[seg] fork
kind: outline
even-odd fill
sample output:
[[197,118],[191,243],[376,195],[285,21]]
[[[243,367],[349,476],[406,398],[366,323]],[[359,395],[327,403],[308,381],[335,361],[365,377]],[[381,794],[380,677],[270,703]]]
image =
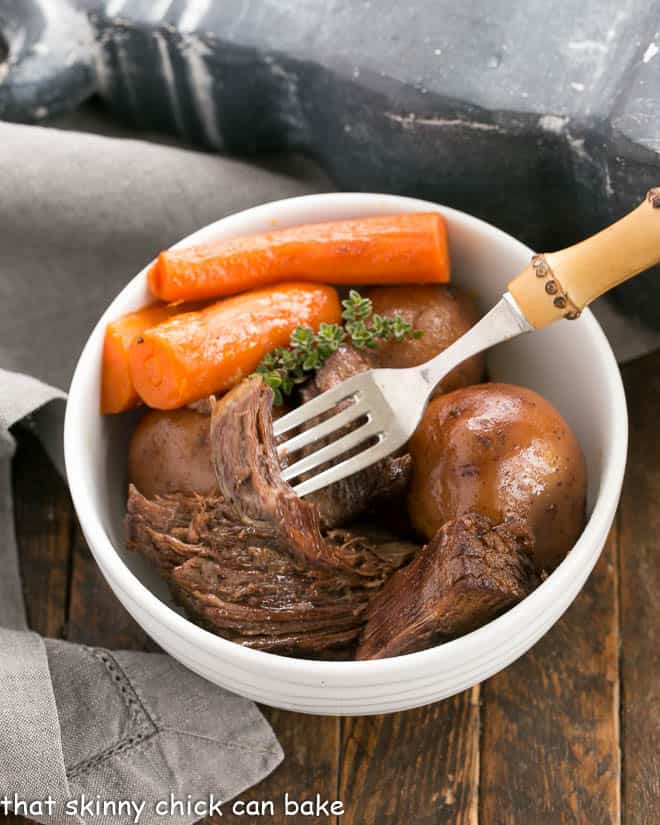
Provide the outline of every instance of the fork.
[[[281,477],[290,482],[306,476],[291,486],[300,497],[324,488],[377,462],[404,446],[416,429],[433,390],[447,374],[466,359],[499,343],[546,326],[559,319],[575,320],[586,305],[615,286],[660,261],[660,186],[649,191],[641,204],[622,219],[582,242],[557,252],[533,256],[529,265],[508,284],[508,289],[496,305],[471,329],[438,355],[419,366],[401,369],[373,369],[353,376],[276,420],[273,425],[276,438],[292,434],[278,446],[278,455],[289,462],[300,451],[322,441],[322,445],[285,466]],[[301,430],[321,416],[321,421]],[[340,434],[346,427],[352,427],[348,433]]]

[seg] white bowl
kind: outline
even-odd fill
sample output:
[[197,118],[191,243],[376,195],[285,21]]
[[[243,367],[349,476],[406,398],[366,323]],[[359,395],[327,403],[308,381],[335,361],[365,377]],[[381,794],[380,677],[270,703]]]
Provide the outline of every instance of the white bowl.
[[[237,693],[272,706],[316,714],[373,714],[412,708],[449,697],[489,677],[521,656],[554,624],[578,594],[599,556],[615,514],[624,472],[627,444],[627,418],[624,393],[617,364],[604,334],[589,310],[577,321],[561,323],[496,348],[488,355],[491,378],[531,387],[555,404],[574,428],[588,460],[590,519],[581,537],[558,568],[535,592],[502,616],[462,638],[413,654],[368,662],[332,662],[300,660],[250,650],[205,631],[188,620],[174,604],[160,576],[141,558],[125,550],[123,522],[126,487],[126,445],[133,423],[132,415],[101,417],[98,412],[102,339],[107,322],[148,302],[145,269],[131,280],[102,316],[82,352],[71,385],[65,424],[66,465],[72,497],[85,537],[110,587],[131,615],[158,644],[194,672]],[[509,235],[467,214],[428,202],[395,196],[344,193],[315,195],[284,200],[256,207],[216,222],[182,241],[181,245],[243,235],[299,224],[379,214],[439,210],[448,222],[454,281],[477,295],[484,310],[497,300],[510,278],[527,264],[532,251]]]

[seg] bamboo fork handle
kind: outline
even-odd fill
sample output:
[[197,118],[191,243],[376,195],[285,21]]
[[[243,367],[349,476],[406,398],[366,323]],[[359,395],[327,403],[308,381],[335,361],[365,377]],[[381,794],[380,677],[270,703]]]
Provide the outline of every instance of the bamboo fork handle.
[[529,322],[537,329],[561,318],[575,319],[586,305],[618,284],[630,278],[660,261],[660,186],[649,191],[643,203],[623,218],[600,232],[581,242],[557,252],[534,256],[529,266],[509,284],[508,288]]

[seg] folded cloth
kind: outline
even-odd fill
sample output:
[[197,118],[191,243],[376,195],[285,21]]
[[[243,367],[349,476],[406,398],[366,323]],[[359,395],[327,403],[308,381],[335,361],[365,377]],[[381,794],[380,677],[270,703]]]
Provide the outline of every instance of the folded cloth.
[[0,418],[0,793],[24,801],[55,800],[53,816],[32,809],[31,817],[44,822],[134,823],[136,812],[95,816],[63,807],[67,800],[143,801],[139,823],[194,822],[198,814],[166,816],[155,805],[173,794],[176,799],[228,800],[270,773],[284,756],[274,734],[254,704],[203,681],[165,655],[106,651],[40,637],[28,630],[22,598],[11,504],[10,462],[14,444],[10,428],[27,415],[60,468],[63,402],[77,355],[101,311],[135,272],[160,250],[201,225],[260,202],[318,190],[326,185],[322,179],[301,180],[235,161],[144,142],[0,123]]

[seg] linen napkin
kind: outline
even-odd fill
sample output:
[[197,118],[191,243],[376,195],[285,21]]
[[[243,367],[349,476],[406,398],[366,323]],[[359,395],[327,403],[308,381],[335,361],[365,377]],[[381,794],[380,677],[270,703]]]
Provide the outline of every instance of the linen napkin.
[[[205,682],[165,655],[92,649],[58,640],[45,640],[28,630],[22,598],[11,503],[10,462],[14,444],[9,428],[28,414],[55,462],[62,468],[61,444],[64,394],[83,343],[104,308],[135,272],[161,249],[206,223],[261,202],[317,190],[326,185],[322,177],[307,181],[236,161],[151,143],[0,123],[0,564],[0,812],[4,813],[2,794],[11,806],[53,800],[53,807],[31,807],[31,817],[44,822],[134,823],[137,810],[102,816],[80,808],[81,799],[143,802],[139,823],[193,822],[199,815],[164,816],[155,805],[169,797],[228,800],[270,773],[284,756],[274,734],[253,703]],[[74,800],[79,807],[65,807],[66,800]]]

